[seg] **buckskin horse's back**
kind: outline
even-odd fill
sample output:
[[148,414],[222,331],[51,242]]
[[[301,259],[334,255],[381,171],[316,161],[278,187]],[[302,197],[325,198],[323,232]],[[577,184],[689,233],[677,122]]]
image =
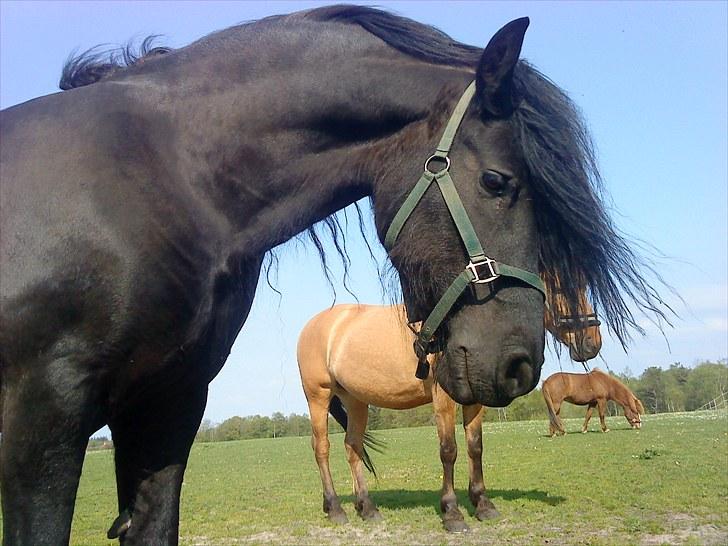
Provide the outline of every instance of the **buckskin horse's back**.
[[403,308],[399,306],[346,304],[335,306],[320,313],[311,319],[302,330],[298,344],[298,363],[305,390],[312,391],[313,383],[337,385],[355,397],[380,407],[399,409],[419,406],[431,401],[431,378],[423,382],[414,377],[417,361],[412,348],[414,336],[407,327]]

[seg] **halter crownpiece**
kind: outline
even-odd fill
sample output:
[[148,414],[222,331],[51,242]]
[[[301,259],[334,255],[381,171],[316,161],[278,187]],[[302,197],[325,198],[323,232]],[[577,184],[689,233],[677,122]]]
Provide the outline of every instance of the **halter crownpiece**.
[[[449,173],[450,161],[448,155],[461,122],[475,93],[476,85],[474,80],[466,89],[457,104],[447,124],[434,154],[427,159],[424,166],[424,172],[396,214],[385,235],[384,245],[387,250],[391,250],[405,223],[433,181],[436,181],[470,259],[464,270],[451,284],[437,303],[421,327],[414,344],[414,349],[418,359],[416,375],[419,379],[425,379],[429,374],[429,365],[426,360],[427,354],[434,352],[432,346],[435,332],[467,286],[471,284],[489,284],[501,276],[513,277],[540,291],[545,296],[544,284],[538,275],[516,267],[501,263],[487,256],[484,251]],[[439,170],[430,170],[434,162],[444,162],[444,166]]]

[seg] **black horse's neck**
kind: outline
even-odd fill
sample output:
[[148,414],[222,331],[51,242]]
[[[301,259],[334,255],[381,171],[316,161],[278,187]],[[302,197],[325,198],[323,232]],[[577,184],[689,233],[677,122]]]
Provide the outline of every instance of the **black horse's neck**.
[[[208,207],[214,208],[236,238],[239,249],[260,254],[285,241],[312,224],[374,191],[374,184],[395,184],[394,195],[403,194],[414,183],[422,162],[429,154],[450,109],[471,76],[466,70],[421,62],[396,51],[361,28],[333,23],[304,22],[294,25],[243,26],[213,35],[176,53],[180,59],[161,59],[158,72],[149,71],[143,78],[161,80],[162,86],[155,86],[156,108],[161,102],[178,136],[174,145],[187,169],[179,175]],[[210,57],[208,49],[232,51],[230,55]],[[412,173],[413,179],[399,180],[404,168]],[[210,40],[216,40],[215,48],[208,48]],[[175,83],[184,82],[184,93]]]

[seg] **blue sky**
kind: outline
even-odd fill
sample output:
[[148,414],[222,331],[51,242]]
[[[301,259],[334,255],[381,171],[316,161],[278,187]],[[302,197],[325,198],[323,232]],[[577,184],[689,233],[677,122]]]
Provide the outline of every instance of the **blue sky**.
[[[724,2],[379,2],[377,6],[437,26],[460,41],[484,46],[495,31],[507,21],[527,14],[531,19],[522,54],[569,93],[581,108],[592,131],[617,225],[629,235],[648,244],[664,255],[655,264],[690,306],[686,307],[666,292],[681,318],[663,336],[647,322],[648,337],[637,337],[626,355],[616,341],[606,336],[601,360],[591,364],[638,374],[648,366],[728,357],[728,60],[728,4]],[[3,108],[56,91],[61,68],[70,51],[100,44],[116,45],[151,34],[163,34],[161,42],[178,48],[210,32],[248,20],[324,4],[311,2],[1,2],[0,7],[0,104]],[[291,242],[279,249],[280,265],[275,285],[284,294],[280,297],[262,282],[249,318],[222,373],[212,383],[206,416],[216,422],[233,415],[307,412],[295,360],[296,335],[311,316],[332,303],[333,299],[312,246]],[[349,238],[353,266],[351,286],[361,302],[383,302],[376,271],[354,228]],[[559,369],[579,370],[565,355],[548,354],[542,378]],[[341,287],[341,271],[335,267],[337,302],[354,301]]]

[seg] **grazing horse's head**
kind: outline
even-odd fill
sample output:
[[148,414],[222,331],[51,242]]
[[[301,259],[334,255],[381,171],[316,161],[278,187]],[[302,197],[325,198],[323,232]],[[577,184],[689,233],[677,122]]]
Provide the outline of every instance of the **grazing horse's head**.
[[[601,349],[602,343],[600,328],[600,322],[586,295],[586,291],[582,288],[579,292],[578,308],[573,312],[561,290],[557,290],[553,297],[548,297],[549,301],[555,301],[555,305],[545,314],[545,327],[562,343],[569,347],[570,358],[575,361],[582,362],[595,358]],[[558,287],[558,280],[554,284]]]
[[624,413],[625,417],[633,429],[641,429],[641,414],[645,413],[644,407],[639,399],[635,397],[630,399],[628,404],[624,405]]
[[[438,381],[455,400],[464,404],[477,402],[491,406],[502,406],[533,389],[539,378],[543,361],[544,335],[543,325],[544,297],[539,288],[539,239],[531,198],[530,174],[524,159],[517,128],[511,119],[516,105],[513,98],[513,74],[529,20],[520,19],[508,24],[493,37],[481,56],[475,76],[474,96],[468,104],[446,159],[433,156],[424,167],[433,174],[448,170],[462,205],[461,209],[446,202],[452,199],[438,177],[410,212],[400,235],[388,245],[392,262],[399,273],[410,321],[425,320],[447,295],[453,281],[475,264],[477,277],[487,280],[480,284],[470,283],[459,298],[444,310],[442,324],[434,333],[434,343],[443,354],[436,371]],[[471,250],[473,237],[479,242],[485,255],[477,261]],[[469,231],[461,229],[463,208],[473,228]],[[507,272],[516,270],[526,273],[532,284]],[[397,217],[390,214],[388,225],[397,224]],[[415,185],[415,177],[407,184],[406,193]],[[493,269],[489,258],[497,261],[500,269]],[[449,131],[438,127],[436,138]],[[402,203],[406,194],[394,201]],[[375,194],[375,207],[381,202]]]

